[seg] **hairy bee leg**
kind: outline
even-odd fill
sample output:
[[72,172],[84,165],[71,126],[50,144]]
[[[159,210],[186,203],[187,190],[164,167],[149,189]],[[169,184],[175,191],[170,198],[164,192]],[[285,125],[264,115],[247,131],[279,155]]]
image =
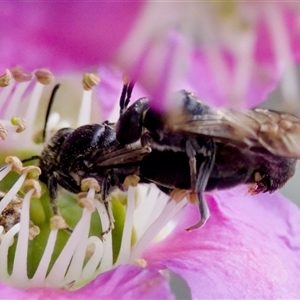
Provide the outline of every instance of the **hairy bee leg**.
[[74,193],[79,193],[81,189],[74,189],[74,185],[75,187],[76,185],[69,184],[70,178],[64,178],[64,176],[56,172],[53,172],[53,175],[49,177],[48,182],[47,184],[50,196],[50,202],[54,215],[59,215],[59,212],[56,201],[57,195],[58,184],[67,190]]
[[51,208],[53,212],[54,215],[58,215],[58,209],[56,201],[57,193],[57,181],[55,175],[52,175],[48,180],[48,184],[47,184],[50,196],[50,202]]
[[109,225],[107,229],[101,233],[102,236],[108,233],[113,229],[114,229],[114,220],[115,222],[113,215],[111,206],[110,202],[107,198],[103,200],[103,205],[104,203],[105,210],[107,214],[109,222]]
[[109,223],[108,227],[106,230],[102,231],[102,236],[110,232],[114,227],[114,218],[113,216],[111,207],[110,202],[108,199],[108,193],[111,183],[111,176],[109,175],[108,174],[106,179],[102,181],[101,188],[101,196],[103,204],[104,204],[105,210],[106,211]]
[[[216,149],[215,145],[213,141],[209,141],[205,153],[205,158],[203,162],[200,166],[197,177],[192,178],[194,170],[191,169],[191,184],[193,194],[196,198],[195,202],[198,202],[200,217],[199,221],[195,224],[187,228],[186,230],[189,231],[194,229],[203,227],[205,223],[206,223],[210,216],[210,212],[205,198],[203,195],[214,164],[215,159]],[[194,153],[187,150],[187,155]],[[196,182],[194,187],[192,184],[193,180],[197,181]],[[190,157],[190,167],[191,165],[192,157]],[[187,144],[187,148],[190,147],[191,144]],[[194,157],[194,158],[196,162],[196,158]]]

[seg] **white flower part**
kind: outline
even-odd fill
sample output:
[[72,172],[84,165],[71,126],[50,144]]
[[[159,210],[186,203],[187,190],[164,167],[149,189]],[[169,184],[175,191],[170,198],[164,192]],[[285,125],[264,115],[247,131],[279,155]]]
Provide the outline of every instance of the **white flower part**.
[[[148,197],[147,201],[154,201],[155,203],[153,211],[150,212],[145,210],[142,216],[147,216],[147,214],[152,217],[152,213],[157,209],[162,211],[156,215],[150,220],[141,236],[139,236],[137,241],[133,247],[130,257],[130,262],[133,263],[142,256],[142,253],[144,250],[154,239],[160,232],[177,214],[186,204],[187,200],[186,198],[179,202],[173,200],[168,197],[168,202],[163,199],[167,197],[164,193],[159,191],[159,196],[150,200]],[[156,187],[152,186],[151,189],[159,189]],[[162,206],[161,203],[165,203]]]
[[128,263],[130,257],[131,245],[131,238],[133,227],[134,212],[135,200],[135,192],[136,188],[130,186],[128,190],[128,195],[126,211],[125,223],[124,225],[122,239],[120,251],[120,253],[116,262],[116,265],[127,263]]
[[19,232],[20,228],[20,223],[18,223],[13,226],[4,236],[1,241],[0,248],[0,267],[1,265],[0,272],[0,277],[1,281],[7,282],[13,285],[13,283],[9,280],[10,278],[10,274],[9,276],[7,268],[8,262],[8,251],[11,245],[13,244],[15,235]]
[[[100,271],[103,272],[108,270],[112,268],[113,264],[112,236],[111,231],[104,236],[103,237],[103,248],[104,246],[102,260],[100,266]],[[109,226],[109,221],[105,207],[102,203],[98,202],[96,204],[96,208],[100,217],[102,227],[105,231]]]
[[29,192],[27,192],[24,198],[22,207],[20,225],[20,229],[16,248],[14,261],[12,275],[11,273],[10,280],[13,282],[19,282],[24,287],[28,286],[27,267],[28,239],[29,241],[29,214],[30,200],[32,195],[34,191],[32,188]]
[[90,122],[91,117],[92,101],[92,90],[83,90],[82,98],[79,113],[77,124],[77,127],[91,123]]
[[26,178],[26,174],[22,174],[13,186],[7,193],[0,202],[0,214],[1,214],[10,201],[11,201],[18,192],[22,186]]

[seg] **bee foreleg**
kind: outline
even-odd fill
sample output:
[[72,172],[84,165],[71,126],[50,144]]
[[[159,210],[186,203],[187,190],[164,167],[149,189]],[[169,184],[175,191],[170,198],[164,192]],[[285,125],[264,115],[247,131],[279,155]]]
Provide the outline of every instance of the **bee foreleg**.
[[50,196],[50,202],[54,215],[59,215],[59,213],[56,201],[57,195],[58,184],[69,191],[75,193],[79,193],[81,189],[77,189],[73,188],[76,187],[75,181],[70,178],[72,177],[64,177],[64,175],[60,174],[57,172],[53,172],[53,173],[49,178],[47,184]]

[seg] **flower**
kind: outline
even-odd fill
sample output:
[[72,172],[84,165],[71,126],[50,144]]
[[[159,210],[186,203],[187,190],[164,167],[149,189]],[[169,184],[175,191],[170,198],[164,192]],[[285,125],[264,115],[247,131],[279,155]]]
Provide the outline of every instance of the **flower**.
[[[61,36],[60,43],[47,43],[49,37],[57,37],[55,28],[62,28],[61,22],[53,22],[52,26],[34,26],[35,30],[24,21],[22,32],[15,37],[22,45],[23,51],[21,56],[12,50],[13,35],[3,32],[4,46],[3,56],[7,64],[18,64],[33,68],[46,65],[66,72],[95,66],[98,62],[106,63],[108,57],[120,67],[127,69],[142,85],[159,109],[168,108],[167,96],[170,89],[188,88],[207,101],[216,105],[251,106],[260,102],[276,85],[286,65],[290,65],[286,76],[289,80],[282,83],[285,102],[291,106],[298,90],[293,88],[294,74],[293,60],[298,60],[299,38],[297,28],[297,4],[262,4],[239,2],[238,4],[212,5],[200,3],[194,4],[199,6],[165,3],[136,5],[135,10],[130,4],[125,5],[126,11],[133,9],[135,14],[124,13],[134,22],[133,32],[122,23],[117,34],[101,40],[101,50],[96,54],[91,50],[99,47],[92,42],[98,39],[97,29],[101,26],[83,26],[90,29],[91,37],[82,39],[77,36],[77,27],[73,27],[71,31],[65,30],[67,39]],[[182,219],[165,239],[147,248],[142,255],[148,264],[146,268],[130,265],[120,266],[99,276],[80,290],[72,292],[43,289],[17,290],[1,283],[1,297],[11,296],[29,298],[53,297],[142,298],[172,298],[165,276],[158,271],[168,269],[179,275],[188,282],[193,298],[254,298],[299,298],[299,266],[297,259],[299,248],[299,210],[277,194],[241,197],[246,192],[242,186],[233,190],[220,192],[208,196],[212,216],[210,221],[204,229],[190,232],[183,231],[195,218],[195,208],[189,205],[182,213]],[[73,11],[68,4],[58,4],[64,16],[63,26],[70,15],[76,16],[79,25],[85,11],[82,4],[77,4]],[[24,41],[23,34],[29,28],[28,32],[50,33],[39,39],[38,49],[47,51],[37,51],[37,45],[30,38]],[[9,19],[10,11],[14,12],[14,4],[7,4],[10,10],[4,10],[7,17],[1,20],[4,24],[1,28],[14,28],[16,18]],[[38,12],[45,11],[44,18],[40,18],[48,25],[49,8],[53,3],[46,7],[37,6]],[[31,12],[25,6],[22,13],[26,22]],[[108,105],[105,113],[108,117],[115,106]],[[87,17],[94,16],[99,11],[90,9]],[[61,46],[73,36],[72,43]],[[20,103],[11,101],[7,110],[11,112],[12,103]],[[171,12],[168,16],[160,14],[166,10]],[[278,17],[275,22],[269,15]],[[108,101],[119,97],[107,97]],[[155,17],[165,22],[156,22]],[[288,38],[290,42],[280,42]],[[103,25],[104,32],[109,28]],[[247,280],[243,276],[246,272]]]

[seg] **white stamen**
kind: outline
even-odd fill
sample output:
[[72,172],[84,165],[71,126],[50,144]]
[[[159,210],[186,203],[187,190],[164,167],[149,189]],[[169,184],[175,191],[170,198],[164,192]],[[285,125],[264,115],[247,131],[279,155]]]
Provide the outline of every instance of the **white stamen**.
[[13,166],[12,164],[8,164],[4,169],[0,171],[0,181],[11,171]]
[[26,174],[22,174],[18,179],[13,186],[9,191],[3,198],[0,203],[0,212],[1,214],[4,209],[12,199],[18,192],[22,186],[26,178]]
[[85,227],[89,228],[90,224],[91,213],[87,210],[83,208],[83,213],[81,218],[76,226],[73,231],[61,253],[54,264],[52,269],[49,274],[47,278],[47,282],[52,286],[58,286],[56,287],[62,286],[62,283],[68,284],[64,281],[65,274],[62,270],[67,270],[73,255],[77,247],[80,243],[80,240],[83,239],[86,232]]
[[27,89],[31,82],[29,81],[25,81],[27,82],[24,82],[16,84],[16,88],[9,102],[8,106],[4,115],[5,118],[10,119],[12,115],[17,115],[17,112],[23,95],[26,89]]
[[88,246],[94,244],[95,248],[93,255],[91,256],[89,260],[86,264],[82,272],[81,278],[84,281],[91,279],[95,274],[96,271],[98,267],[98,264],[102,257],[104,252],[104,249],[102,241],[98,238],[94,236],[90,236],[88,240]]
[[119,255],[117,261],[116,260],[116,265],[123,264],[129,261],[131,246],[131,237],[133,226],[133,222],[135,195],[134,196],[136,188],[130,186],[128,190],[128,195],[126,213],[125,222],[123,230],[122,239]]
[[182,209],[182,207],[186,205],[187,201],[185,198],[184,200],[183,200],[179,202],[172,201],[172,200],[168,202],[163,211],[155,221],[151,224],[143,235],[140,239],[134,246],[131,252],[130,261],[133,263],[137,258],[141,257],[143,251],[149,243],[150,240],[151,242],[154,238],[159,232],[169,221],[171,219]]
[[9,277],[8,271],[6,265],[7,267],[8,261],[8,251],[14,240],[14,236],[19,232],[20,228],[20,223],[19,223],[17,224],[16,224],[6,233],[2,239],[0,246],[0,267],[1,265],[0,272],[0,277],[3,281],[3,279],[8,279]]
[[92,90],[86,91],[88,90],[84,90],[83,92],[80,110],[79,109],[79,114],[77,123],[77,127],[91,123],[90,122],[91,113],[92,101]]
[[29,213],[30,201],[31,197],[34,192],[34,189],[32,189],[28,192],[27,192],[24,198],[22,207],[20,225],[20,229],[16,248],[12,274],[11,275],[11,280],[17,282],[22,282],[26,287],[27,281],[27,256],[28,250],[29,228]]
[[45,280],[46,274],[48,270],[50,261],[51,261],[51,257],[54,249],[57,237],[58,231],[58,229],[53,229],[55,230],[51,230],[48,239],[47,244],[42,257],[40,261],[39,265],[31,281],[34,287],[35,286],[42,286],[45,284]]
[[37,81],[30,96],[30,101],[28,101],[27,109],[24,117],[26,120],[30,120],[32,122],[28,122],[28,134],[32,133],[33,131],[34,123],[32,119],[35,119],[35,117],[37,114],[38,109],[41,97],[42,92],[45,86],[38,82]]
[[0,98],[0,107],[2,108],[7,99],[11,93],[14,87],[14,83],[13,85],[14,79],[10,79],[13,81],[10,85],[6,87],[1,89]]
[[[100,266],[100,271],[102,272],[111,269],[113,264],[112,247],[112,235],[110,230],[103,238],[104,253],[102,259]],[[102,228],[102,229],[106,230],[107,229],[109,225],[109,221],[107,213],[105,208],[103,204],[98,201],[96,203],[96,208],[100,217]]]

